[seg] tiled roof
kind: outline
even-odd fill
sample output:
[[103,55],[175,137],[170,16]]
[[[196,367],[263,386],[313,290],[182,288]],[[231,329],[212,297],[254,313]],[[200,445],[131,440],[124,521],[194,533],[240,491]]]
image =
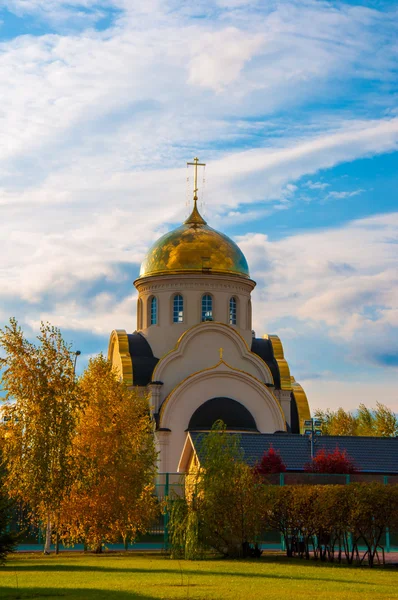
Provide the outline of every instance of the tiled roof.
[[[333,451],[337,447],[341,450],[346,450],[358,470],[365,473],[398,474],[398,438],[334,436],[324,436],[316,439],[315,452],[320,450]],[[280,455],[288,471],[303,471],[305,464],[311,460],[311,452],[310,441],[307,436],[295,434],[280,434],[231,433],[227,435],[239,435],[246,462],[252,466],[258,462],[271,445]],[[200,461],[200,438],[207,433],[191,432],[191,437]]]

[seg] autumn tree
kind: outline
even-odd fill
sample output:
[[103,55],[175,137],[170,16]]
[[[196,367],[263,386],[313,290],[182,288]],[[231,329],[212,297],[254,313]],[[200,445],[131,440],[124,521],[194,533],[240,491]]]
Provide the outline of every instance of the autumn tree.
[[255,472],[260,475],[275,474],[281,473],[286,471],[286,467],[279,453],[271,445],[268,451],[265,451],[259,464],[255,466]]
[[322,422],[321,430],[323,435],[349,435],[387,437],[395,437],[398,433],[398,420],[393,411],[378,401],[375,409],[368,409],[364,404],[360,404],[358,410],[354,412],[345,411],[342,407],[335,411],[328,409],[324,411],[320,410],[315,411],[315,417]]
[[341,450],[336,447],[334,451],[328,452],[324,449],[319,450],[310,462],[305,465],[305,471],[309,472],[318,473],[345,474],[355,473],[357,470],[353,461],[347,454],[346,450]]
[[260,513],[263,527],[272,530],[278,530],[282,535],[284,540],[286,553],[288,557],[293,556],[293,539],[297,532],[296,528],[295,511],[293,510],[294,502],[294,498],[295,486],[278,486],[270,485],[265,487],[265,500]]
[[115,542],[120,538],[133,540],[139,531],[145,531],[151,523],[157,511],[157,502],[154,496],[154,484],[156,460],[153,429],[149,412],[148,400],[137,392],[129,390],[103,356],[91,359],[79,382],[79,388],[87,403],[79,418],[73,443],[73,452],[76,468],[76,477],[70,492],[62,504],[61,520],[65,541],[71,543],[83,541],[97,552],[101,551],[103,542]]
[[76,385],[70,346],[63,340],[60,330],[48,324],[41,323],[37,346],[28,341],[15,319],[11,319],[10,324],[0,331],[0,346],[6,355],[0,361],[3,370],[1,378],[2,386],[6,393],[7,404],[3,407],[3,414],[6,420],[6,430],[4,438],[3,454],[6,471],[5,485],[11,497],[19,500],[28,508],[32,519],[39,519],[46,524],[46,535],[45,552],[49,553],[52,526],[57,524],[61,501],[70,488],[73,472],[70,449],[80,402]]
[[8,553],[12,552],[15,548],[17,543],[17,537],[14,533],[10,531],[10,525],[11,521],[13,504],[8,495],[4,484],[5,472],[4,465],[1,460],[2,453],[2,449],[4,442],[5,429],[4,424],[0,424],[0,565],[3,564]]
[[389,486],[374,482],[369,483],[354,483],[347,487],[347,492],[350,498],[349,523],[349,528],[353,533],[354,538],[358,541],[362,540],[366,547],[366,551],[360,560],[361,563],[366,559],[370,567],[373,567],[376,554],[380,548],[381,540],[383,535],[388,527],[393,530],[398,527],[398,486],[395,485]]

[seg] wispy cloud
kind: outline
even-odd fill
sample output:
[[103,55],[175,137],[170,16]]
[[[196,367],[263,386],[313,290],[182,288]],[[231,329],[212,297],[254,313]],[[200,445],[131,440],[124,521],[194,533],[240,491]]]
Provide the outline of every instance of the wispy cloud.
[[338,199],[344,199],[356,196],[364,192],[364,190],[362,189],[356,189],[358,190],[348,191],[332,191],[328,192],[327,197],[327,198]]
[[329,183],[317,181],[318,182],[309,181],[305,183],[305,187],[307,187],[312,190],[323,190],[330,186],[330,184]]
[[[191,4],[177,0],[3,0],[2,6],[23,19],[47,23],[49,31],[46,35],[24,35],[0,44],[0,78],[4,82],[0,115],[0,252],[0,318],[5,320],[11,312],[33,328],[42,317],[75,332],[94,331],[101,336],[114,327],[135,328],[135,297],[132,283],[146,250],[156,237],[182,220],[187,196],[185,159],[198,154],[208,160],[206,200],[211,224],[218,227],[258,220],[273,213],[288,214],[293,202],[300,202],[300,190],[338,200],[362,193],[360,185],[335,189],[324,171],[357,159],[395,151],[398,144],[398,122],[393,109],[397,52],[395,11],[307,0],[264,2],[237,0],[204,0]],[[391,287],[394,271],[390,240],[396,233],[394,219],[381,217],[318,233],[290,236],[276,243],[257,233],[240,239],[255,277],[259,279],[255,315],[263,315],[263,298],[274,319],[292,316],[307,327],[328,329],[329,335],[369,361],[389,363],[390,335],[395,320]],[[108,16],[106,30],[96,30],[97,23]],[[284,326],[286,335],[294,340],[294,327]],[[266,329],[266,320],[257,320],[257,326]]]
[[[396,244],[398,237],[398,213],[355,221],[335,229],[292,236],[275,242],[270,241],[263,234],[248,234],[240,238],[239,242],[249,261],[252,276],[257,280],[259,289],[254,302],[255,325],[262,331],[268,330],[272,322],[286,318],[293,318],[309,327],[328,332],[330,338],[345,346],[345,357],[358,362],[363,360],[381,364],[382,353],[398,355],[398,298],[397,294],[398,284]],[[385,358],[384,366],[394,366],[393,361]],[[261,306],[267,306],[266,314],[261,310]]]

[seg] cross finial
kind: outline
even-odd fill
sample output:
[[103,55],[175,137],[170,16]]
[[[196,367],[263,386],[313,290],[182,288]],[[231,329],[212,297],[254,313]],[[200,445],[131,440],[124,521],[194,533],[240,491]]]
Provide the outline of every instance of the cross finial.
[[194,196],[194,201],[196,204],[198,197],[197,198],[198,187],[198,183],[197,176],[198,166],[206,166],[206,164],[204,163],[199,163],[199,158],[195,157],[192,162],[188,162],[187,165],[190,166],[194,166],[194,188],[193,192]]
[[223,359],[223,349],[222,346],[219,350],[220,361],[221,360]]
[[194,205],[193,210],[191,214],[185,222],[185,224],[197,226],[206,225],[206,223],[199,213],[197,206],[197,202],[198,198],[197,194],[198,190],[198,180],[197,178],[198,166],[206,166],[205,163],[199,163],[199,158],[195,157],[192,162],[188,162],[186,166],[194,166],[194,186],[193,195]]

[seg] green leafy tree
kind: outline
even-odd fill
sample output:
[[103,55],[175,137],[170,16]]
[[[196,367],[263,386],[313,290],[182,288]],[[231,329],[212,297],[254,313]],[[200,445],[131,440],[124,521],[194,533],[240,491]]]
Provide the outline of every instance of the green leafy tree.
[[174,554],[181,554],[187,558],[193,558],[200,555],[206,549],[213,549],[226,556],[246,556],[253,552],[261,527],[260,513],[264,487],[260,484],[258,476],[243,460],[239,437],[226,432],[224,423],[217,421],[209,434],[204,435],[199,449],[200,467],[189,479],[189,489],[185,498],[176,502],[171,514],[171,537]]
[[10,324],[0,331],[0,346],[6,355],[0,361],[3,370],[1,381],[8,402],[2,409],[7,422],[3,451],[6,472],[5,485],[11,497],[20,501],[30,510],[31,517],[35,522],[38,518],[46,524],[46,534],[45,553],[50,551],[52,526],[57,526],[61,501],[68,492],[72,482],[73,466],[70,453],[80,401],[75,379],[70,346],[63,340],[60,330],[48,324],[41,323],[37,346],[29,342],[15,319],[11,319]]

